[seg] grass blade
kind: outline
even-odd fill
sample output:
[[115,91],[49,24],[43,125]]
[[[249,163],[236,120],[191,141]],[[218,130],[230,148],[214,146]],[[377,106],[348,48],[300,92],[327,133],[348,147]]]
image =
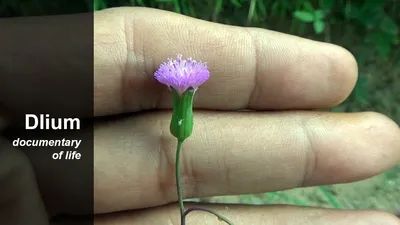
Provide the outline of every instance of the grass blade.
[[342,207],[333,195],[328,189],[326,186],[321,186],[319,187],[320,189],[327,198],[331,205],[338,209],[341,209]]

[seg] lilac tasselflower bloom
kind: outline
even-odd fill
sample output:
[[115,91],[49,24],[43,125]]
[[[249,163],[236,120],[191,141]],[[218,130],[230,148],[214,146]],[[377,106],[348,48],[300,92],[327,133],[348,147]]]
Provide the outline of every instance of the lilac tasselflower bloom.
[[220,218],[218,219],[225,222],[229,225],[233,224],[221,215],[210,210],[197,207],[189,209],[185,211],[183,200],[182,190],[180,184],[180,154],[182,150],[182,145],[185,140],[191,136],[193,129],[193,104],[195,91],[205,82],[209,79],[210,73],[205,62],[198,62],[190,58],[186,59],[182,59],[182,55],[178,55],[177,59],[170,59],[166,62],[162,63],[158,69],[153,75],[156,80],[172,89],[173,99],[172,115],[170,125],[170,131],[173,136],[177,138],[177,146],[175,168],[175,173],[177,189],[178,200],[181,218],[181,225],[185,225],[185,216],[192,211],[197,210],[209,212]]
[[198,62],[190,58],[186,59],[182,59],[182,55],[178,55],[177,60],[170,59],[166,62],[162,63],[159,68],[154,75],[155,79],[171,88],[175,89],[181,96],[187,89],[192,88],[195,90],[206,81],[210,78],[210,73],[207,66],[205,62]]

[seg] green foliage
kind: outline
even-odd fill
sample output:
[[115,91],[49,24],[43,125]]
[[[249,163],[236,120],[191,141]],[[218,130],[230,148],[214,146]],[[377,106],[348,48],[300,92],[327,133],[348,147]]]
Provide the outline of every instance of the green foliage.
[[322,192],[326,198],[327,198],[331,205],[338,209],[342,208],[342,207],[338,202],[334,196],[326,186],[321,186],[319,187]]
[[314,14],[310,12],[304,11],[295,11],[293,15],[294,15],[294,17],[302,21],[303,22],[313,22],[315,18],[314,19]]
[[107,4],[106,1],[102,0],[94,0],[93,3],[93,10],[96,11],[101,10],[107,8]]
[[305,23],[312,23],[313,25],[314,30],[316,34],[320,34],[324,32],[325,26],[325,11],[321,9],[314,9],[310,2],[306,1],[303,5],[303,10],[297,10],[293,13],[293,17]]
[[[399,30],[399,26],[395,22],[396,19],[395,14],[391,15],[387,12],[385,12],[385,7],[389,6],[388,1],[382,1],[367,1],[363,4],[357,4],[349,2],[346,4],[345,13],[346,18],[355,22],[355,26],[359,26],[364,29],[366,34],[364,40],[365,44],[372,45],[376,46],[378,52],[382,58],[387,58],[389,55],[392,47],[397,44],[397,37]],[[395,3],[392,3],[392,7],[396,8]]]
[[295,197],[288,194],[286,194],[283,192],[269,192],[271,193],[266,193],[268,200],[269,203],[277,202],[281,202],[283,201],[287,203],[288,204],[292,204],[300,206],[309,206],[309,204]]

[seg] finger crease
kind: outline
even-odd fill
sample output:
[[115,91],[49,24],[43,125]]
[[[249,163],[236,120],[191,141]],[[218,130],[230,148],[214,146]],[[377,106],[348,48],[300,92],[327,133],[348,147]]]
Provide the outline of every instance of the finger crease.
[[301,124],[301,125],[303,133],[305,137],[307,143],[305,144],[309,147],[304,148],[306,149],[306,158],[303,178],[301,183],[300,186],[305,186],[311,180],[315,173],[317,163],[318,159],[318,155],[317,151],[314,146],[310,132],[310,131],[307,124],[303,118]]
[[253,87],[248,99],[247,108],[251,108],[251,104],[252,106],[255,98],[256,100],[258,97],[258,78],[259,80],[258,71],[258,57],[259,53],[258,46],[257,42],[255,40],[254,35],[250,32],[248,28],[245,28],[245,30],[249,35],[253,51],[254,61],[253,68],[254,66],[253,83]]
[[[127,82],[125,81],[129,78],[126,77],[130,75],[128,74],[129,68],[129,54],[130,56],[129,49],[129,44],[127,32],[128,32],[127,19],[127,15],[125,15],[124,18],[124,31],[124,35],[126,47],[126,57],[125,61],[124,66],[121,70],[121,94],[120,92],[121,98],[121,102],[122,112],[127,112],[127,108],[128,102],[126,98],[125,91],[126,93],[126,88],[125,86]],[[134,40],[132,44],[133,46],[134,44]],[[134,50],[133,53],[134,55]]]

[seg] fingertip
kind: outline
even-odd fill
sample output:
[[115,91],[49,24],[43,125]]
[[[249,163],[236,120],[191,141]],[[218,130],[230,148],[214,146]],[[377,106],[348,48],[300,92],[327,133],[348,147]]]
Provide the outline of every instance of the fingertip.
[[315,123],[311,123],[310,126],[322,128],[310,133],[312,147],[314,154],[310,161],[315,163],[311,178],[306,180],[306,186],[314,185],[318,185],[322,183],[344,183],[358,181],[374,176],[391,168],[400,161],[400,130],[397,124],[388,117],[382,114],[375,112],[360,112],[362,113],[342,114],[335,113],[327,114]]
[[337,97],[332,105],[337,105],[341,103],[346,99],[347,99],[353,90],[356,84],[358,77],[358,67],[357,62],[354,56],[350,51],[343,47],[338,45],[328,44],[330,49],[329,54],[327,54],[328,57],[332,66],[332,72],[331,76],[336,76],[331,78],[334,80],[340,79],[340,82],[332,82],[332,85],[336,85],[332,88],[336,89]]
[[400,160],[400,129],[397,123],[387,116],[381,113],[375,112],[365,112],[365,126],[366,132],[371,132],[370,137],[374,141],[375,145],[373,145],[375,152],[379,152],[384,159],[382,160],[387,160],[387,170],[392,166],[389,164],[394,164]]
[[286,34],[279,33],[267,30],[251,28],[246,30],[251,34],[254,45],[257,49],[257,83],[255,94],[252,95],[251,108],[262,109],[271,108],[288,109],[299,108],[303,109],[316,108],[327,108],[332,107],[342,102],[350,95],[356,84],[358,73],[357,63],[355,57],[346,49],[340,46],[324,42],[320,42]]
[[[377,151],[384,152],[382,148],[384,148],[390,151],[395,153],[395,155],[391,154],[387,154],[396,161],[400,159],[400,151],[398,151],[400,148],[400,130],[398,124],[386,115],[376,112],[370,111],[368,112],[364,112],[360,113],[362,120],[363,118],[363,123],[364,133],[370,137],[374,142],[376,144],[371,146]],[[392,157],[396,155],[398,157]]]

